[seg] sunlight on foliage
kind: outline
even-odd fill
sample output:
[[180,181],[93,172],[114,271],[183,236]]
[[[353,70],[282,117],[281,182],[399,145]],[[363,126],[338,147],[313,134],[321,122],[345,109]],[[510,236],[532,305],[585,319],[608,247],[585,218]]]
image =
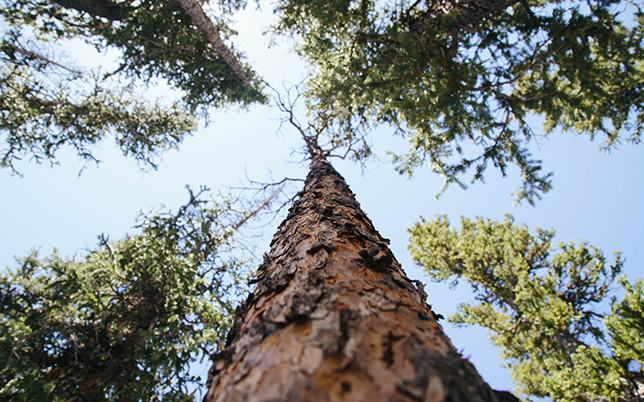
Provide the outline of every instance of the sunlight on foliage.
[[532,235],[525,225],[516,225],[509,214],[503,223],[481,218],[473,220],[462,218],[460,231],[451,228],[445,216],[438,216],[434,221],[418,221],[409,231],[411,235],[409,249],[416,264],[423,267],[433,281],[449,281],[454,286],[462,280],[471,285],[476,303],[461,303],[457,313],[448,319],[458,326],[478,325],[488,329],[491,342],[502,349],[501,355],[511,369],[519,393],[539,397],[548,397],[558,401],[600,400],[615,401],[635,401],[642,397],[644,378],[641,367],[644,362],[644,301],[641,278],[632,284],[623,276],[617,280],[626,292],[621,302],[613,299],[611,313],[605,313],[609,291],[623,268],[623,260],[618,252],[613,263],[608,263],[602,251],[586,243],[562,242],[555,250],[550,243],[556,232],[537,228]]
[[281,18],[275,28],[277,33],[293,37],[299,54],[313,66],[306,94],[313,120],[322,111],[330,111],[337,117],[338,137],[348,138],[378,124],[390,125],[409,141],[409,154],[391,154],[397,170],[407,176],[424,164],[444,178],[445,186],[455,183],[464,187],[470,182],[484,181],[484,173],[490,165],[498,168],[504,176],[513,165],[519,168],[523,185],[513,193],[517,202],[526,201],[532,204],[552,188],[552,174],[543,171],[541,161],[533,157],[529,149],[540,141],[527,120],[535,114],[543,119],[546,135],[556,129],[603,138],[602,149],[611,150],[621,142],[639,143],[644,125],[644,99],[642,92],[644,51],[642,24],[643,14],[628,2],[611,0],[563,2],[557,1],[475,1],[453,2],[409,1],[338,1],[280,0],[275,7]]
[[248,264],[235,239],[231,226],[245,215],[235,207],[232,199],[223,197],[208,202],[190,191],[190,200],[175,213],[163,211],[141,216],[135,228],[139,233],[114,242],[101,236],[99,245],[82,258],[63,258],[56,253],[42,259],[36,251],[18,260],[19,265],[0,276],[0,357],[3,363],[0,373],[0,400],[22,401],[107,400],[150,400],[179,401],[196,400],[193,389],[202,379],[189,373],[189,364],[206,358],[218,351],[229,327],[235,303],[246,288]]

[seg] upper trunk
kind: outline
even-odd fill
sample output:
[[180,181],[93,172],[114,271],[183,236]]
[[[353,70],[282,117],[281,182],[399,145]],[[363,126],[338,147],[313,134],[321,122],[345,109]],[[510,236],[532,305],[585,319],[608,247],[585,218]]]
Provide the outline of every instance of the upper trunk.
[[387,246],[389,241],[380,236],[360,207],[346,183],[320,153],[314,153],[305,186],[272,240],[270,252],[258,269],[256,289],[238,310],[224,351],[216,355],[208,377],[206,401],[469,401],[497,401],[497,395],[480,377],[471,363],[461,357],[444,333],[427,303],[422,287],[416,288],[407,277]]

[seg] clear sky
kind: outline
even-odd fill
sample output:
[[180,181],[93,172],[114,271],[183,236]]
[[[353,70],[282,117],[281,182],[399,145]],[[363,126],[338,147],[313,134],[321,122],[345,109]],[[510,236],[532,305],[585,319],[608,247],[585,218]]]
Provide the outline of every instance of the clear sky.
[[[279,179],[286,176],[305,178],[307,167],[291,151],[301,145],[297,133],[287,129],[278,132],[280,114],[276,107],[258,106],[245,111],[234,109],[212,113],[213,122],[183,143],[180,151],[165,154],[157,171],[143,173],[133,161],[123,158],[109,140],[102,145],[98,153],[103,162],[97,167],[90,165],[78,176],[82,165],[72,152],[61,153],[60,166],[37,165],[25,162],[16,165],[25,178],[11,177],[8,171],[0,171],[0,266],[14,266],[13,257],[23,255],[35,246],[48,255],[55,246],[64,255],[79,255],[96,245],[96,236],[103,233],[116,240],[129,231],[138,212],[166,205],[175,209],[187,200],[186,183],[195,188],[205,185],[216,191],[227,185],[238,186],[245,175],[257,180]],[[600,143],[570,134],[554,134],[533,147],[534,157],[543,160],[546,171],[555,171],[554,188],[535,208],[527,205],[515,207],[509,194],[521,184],[516,170],[510,170],[507,179],[491,169],[486,177],[486,185],[478,184],[465,191],[453,186],[437,201],[434,196],[441,186],[441,179],[426,168],[420,169],[409,181],[395,173],[388,161],[386,150],[405,151],[405,141],[392,136],[393,129],[383,128],[373,134],[372,143],[381,160],[367,164],[364,174],[359,166],[345,161],[332,161],[356,194],[358,200],[382,235],[391,239],[391,248],[411,279],[428,280],[413,264],[406,250],[408,236],[406,229],[422,215],[430,219],[436,214],[447,214],[452,224],[458,224],[460,216],[473,217],[477,215],[502,220],[505,213],[514,214],[517,223],[557,230],[556,241],[587,239],[591,244],[603,249],[609,260],[614,250],[623,250],[628,278],[642,277],[644,221],[643,202],[644,147],[623,146],[609,154],[598,151]],[[261,13],[251,7],[241,15],[236,28],[241,34],[233,41],[237,47],[246,51],[250,61],[265,79],[278,89],[284,81],[296,84],[306,77],[305,67],[295,54],[289,53],[286,41],[267,49],[268,37],[261,35],[269,25],[270,7]],[[480,329],[458,330],[444,322],[444,329],[457,348],[470,358],[484,378],[496,389],[513,388],[508,370],[500,368],[499,352],[487,343],[485,331]],[[452,290],[445,284],[427,284],[426,289],[434,310],[446,316],[454,312],[459,302],[473,300],[466,286]],[[274,222],[258,242],[258,256],[265,250],[278,222]],[[96,56],[86,53],[77,57],[80,63]],[[149,93],[165,94],[162,89]]]

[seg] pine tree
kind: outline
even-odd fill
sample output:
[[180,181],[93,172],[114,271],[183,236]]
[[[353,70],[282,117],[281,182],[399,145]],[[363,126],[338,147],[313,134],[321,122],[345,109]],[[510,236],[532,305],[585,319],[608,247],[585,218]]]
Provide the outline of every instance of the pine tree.
[[517,201],[525,200],[532,204],[552,187],[552,174],[543,171],[542,162],[531,155],[531,147],[542,137],[534,126],[534,117],[542,118],[544,136],[556,130],[567,131],[603,140],[602,149],[609,150],[624,142],[638,144],[644,131],[643,62],[644,58],[643,27],[644,15],[638,2],[607,0],[568,1],[506,0],[379,1],[371,0],[332,0],[322,3],[315,0],[281,0],[276,4],[280,17],[277,32],[294,36],[297,52],[313,66],[311,78],[306,82],[306,94],[313,116],[334,116],[332,138],[339,142],[359,137],[376,125],[388,125],[409,141],[409,152],[392,154],[397,171],[409,175],[424,164],[443,177],[445,186],[455,183],[465,188],[469,182],[484,181],[484,172],[493,165],[505,176],[511,166],[519,167],[522,185],[514,194]]
[[174,402],[191,400],[202,379],[192,373],[190,365],[216,352],[229,327],[237,297],[246,289],[247,262],[235,248],[239,246],[234,228],[251,218],[253,213],[243,213],[234,199],[226,196],[208,203],[201,196],[203,192],[191,193],[189,201],[175,212],[161,211],[141,217],[136,228],[139,233],[114,242],[102,236],[99,245],[82,258],[63,258],[56,252],[42,259],[36,251],[18,260],[18,266],[0,274],[0,386],[0,401],[24,402],[41,401],[161,401]]
[[[392,155],[397,171],[409,175],[423,164],[443,176],[445,185],[484,181],[486,170],[493,165],[505,176],[513,165],[519,168],[522,184],[514,194],[517,201],[535,202],[552,187],[552,177],[530,151],[542,137],[534,127],[534,117],[542,118],[544,135],[560,130],[604,140],[599,149],[611,150],[623,143],[639,144],[644,127],[643,64],[644,56],[644,15],[638,3],[625,0],[527,1],[513,0],[377,1],[369,0],[278,0],[273,10],[279,19],[272,32],[296,38],[294,48],[312,68],[305,92],[311,118],[331,119],[327,134],[339,146],[363,137],[375,126],[385,124],[409,140],[409,152]],[[111,131],[124,153],[152,167],[157,154],[179,145],[195,128],[194,114],[208,115],[208,108],[266,102],[265,83],[229,41],[234,32],[226,22],[248,2],[241,0],[198,2],[194,0],[2,0],[0,12],[5,30],[0,54],[4,67],[0,72],[0,132],[7,137],[8,146],[0,165],[15,169],[14,162],[23,157],[54,162],[57,149],[65,145],[74,146],[81,157],[92,160],[92,146]],[[153,105],[132,94],[110,88],[102,78],[81,83],[64,63],[42,51],[41,44],[77,37],[101,50],[112,49],[120,52],[118,67],[107,74],[139,84],[161,79],[183,93],[174,107]],[[44,85],[43,75],[51,76],[69,74],[54,85]],[[372,154],[369,145],[354,156],[363,160]],[[212,5],[218,11],[206,13]]]
[[513,397],[507,393],[492,391],[480,377],[473,366],[457,352],[437,322],[437,316],[425,302],[426,296],[421,283],[409,280],[387,246],[388,240],[382,237],[362,210],[344,180],[327,161],[324,152],[311,145],[311,166],[304,188],[275,235],[254,280],[258,285],[237,312],[224,350],[216,355],[208,377],[206,402],[239,401],[380,401],[389,400],[412,401],[495,401]]
[[[423,267],[433,281],[449,280],[453,284],[463,281],[471,285],[476,303],[460,303],[458,312],[447,319],[459,326],[478,325],[488,329],[491,341],[502,349],[501,356],[510,368],[519,393],[566,402],[589,401],[640,401],[643,395],[644,377],[641,368],[644,361],[644,298],[641,278],[632,284],[624,277],[618,277],[625,262],[618,252],[613,263],[608,263],[602,251],[586,243],[561,242],[556,250],[551,244],[555,231],[538,229],[532,235],[524,224],[518,226],[509,214],[503,223],[481,218],[474,220],[462,218],[460,230],[452,229],[444,215],[430,221],[421,220],[412,227],[409,248],[416,263]],[[622,301],[613,298],[611,312],[604,312],[609,293],[616,278],[625,291]]]
[[[6,143],[0,151],[0,165],[18,174],[17,162],[24,158],[37,162],[56,163],[59,150],[66,147],[74,149],[79,157],[87,161],[96,161],[95,146],[111,135],[124,154],[136,160],[145,168],[155,168],[159,155],[168,150],[176,148],[197,129],[197,115],[207,118],[209,108],[266,102],[267,98],[262,92],[263,83],[249,66],[241,61],[241,54],[223,42],[233,33],[222,21],[214,22],[207,17],[200,4],[193,0],[176,1],[40,0],[2,0],[0,6],[0,134]],[[101,51],[115,50],[120,54],[117,67],[111,70],[72,65],[65,56],[65,40],[81,40]],[[165,82],[178,91],[180,97],[171,103],[161,100],[153,102],[135,89],[158,80]],[[227,9],[236,9],[238,5],[228,4]]]

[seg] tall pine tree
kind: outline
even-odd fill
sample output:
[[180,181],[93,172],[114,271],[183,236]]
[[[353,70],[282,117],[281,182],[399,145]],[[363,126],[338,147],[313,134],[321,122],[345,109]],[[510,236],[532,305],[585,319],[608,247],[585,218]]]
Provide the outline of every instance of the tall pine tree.
[[390,401],[494,401],[515,399],[510,393],[492,391],[468,361],[458,353],[437,322],[437,316],[426,303],[426,296],[421,283],[409,280],[387,246],[389,241],[381,236],[362,210],[344,180],[327,161],[324,153],[312,141],[309,145],[311,161],[310,171],[303,189],[273,238],[271,249],[258,269],[255,289],[238,309],[224,350],[215,356],[208,380],[206,402],[241,401]]

